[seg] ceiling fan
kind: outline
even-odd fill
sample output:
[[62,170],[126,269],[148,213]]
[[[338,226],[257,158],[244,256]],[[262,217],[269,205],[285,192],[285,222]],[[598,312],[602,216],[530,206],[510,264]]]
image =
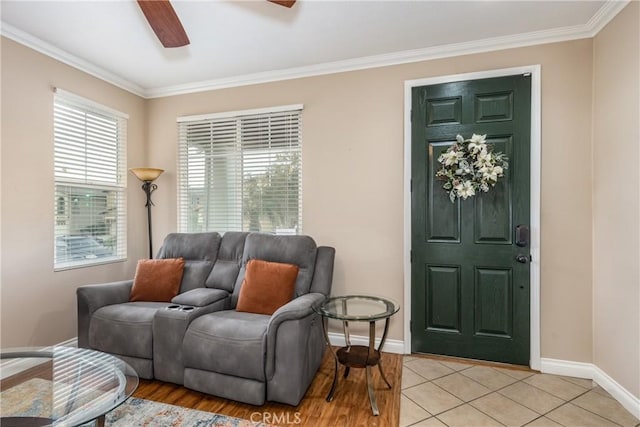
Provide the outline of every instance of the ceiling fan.
[[[178,17],[169,0],[137,0],[140,7],[147,20],[160,41],[165,48],[180,47],[190,44],[190,42],[186,33]],[[289,8],[293,6],[296,0],[267,0],[270,2]]]

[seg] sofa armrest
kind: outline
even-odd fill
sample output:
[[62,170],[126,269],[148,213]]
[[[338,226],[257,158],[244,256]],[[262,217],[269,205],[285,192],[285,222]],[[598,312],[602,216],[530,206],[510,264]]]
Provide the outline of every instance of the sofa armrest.
[[268,335],[276,332],[278,326],[284,321],[301,319],[314,312],[312,306],[321,302],[326,298],[323,294],[317,293],[309,293],[294,299],[277,310],[272,315],[268,325]]
[[335,257],[335,250],[333,247],[323,246],[319,246],[317,252],[315,268],[310,290],[311,293],[320,293],[328,296],[331,292],[333,277]]
[[77,297],[78,335],[78,347],[89,348],[89,343],[88,335],[90,319],[95,311],[104,306],[128,302],[133,282],[133,280],[126,280],[117,282],[107,283],[96,285],[87,285],[79,287],[76,292]]
[[171,303],[199,307],[203,307],[221,300],[227,298],[230,294],[226,291],[220,289],[208,288],[197,288],[178,295],[171,300]]
[[[270,319],[267,328],[267,350],[266,371],[268,379],[272,377],[275,369],[276,349],[278,339],[278,329],[287,322],[295,329],[307,329],[307,327],[300,325],[307,325],[309,319],[314,316],[319,316],[313,310],[312,306],[321,302],[326,298],[323,294],[317,293],[310,293],[298,297],[276,310]],[[286,347],[297,347],[299,343],[293,344],[296,341],[292,335],[288,336],[285,335],[285,339],[292,339],[291,344],[285,344]],[[306,330],[302,331],[298,330],[299,335],[308,337],[310,331]],[[295,353],[302,350],[299,348],[290,348],[287,350]],[[294,325],[298,322],[298,326]]]

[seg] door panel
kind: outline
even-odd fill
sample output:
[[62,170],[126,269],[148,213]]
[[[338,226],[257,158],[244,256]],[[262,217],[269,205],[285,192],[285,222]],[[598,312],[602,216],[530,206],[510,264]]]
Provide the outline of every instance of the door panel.
[[461,97],[455,97],[451,98],[433,99],[427,101],[427,125],[429,126],[447,124],[455,124],[461,122],[462,101]]
[[[512,230],[513,228],[511,220],[512,215],[511,208],[512,203],[511,196],[510,169],[507,169],[504,175],[488,193],[482,193],[477,195],[474,199],[474,230],[475,236],[474,240],[476,244],[504,244],[508,245],[512,244]],[[493,138],[487,138],[487,142],[494,146],[494,151],[505,153],[510,160],[513,152],[512,145],[513,137],[510,135],[506,136]]]
[[[429,242],[460,242],[461,233],[460,220],[460,212],[459,205],[452,204],[448,195],[443,191],[439,191],[442,185],[441,181],[437,180],[435,174],[431,174],[427,177],[429,189],[426,200],[427,204],[426,211],[428,215],[426,235]],[[437,163],[437,158],[454,143],[450,141],[445,142],[435,143],[429,143],[429,169],[435,170]],[[437,211],[437,215],[432,214]]]
[[480,335],[511,338],[513,329],[513,325],[512,282],[510,269],[482,268],[476,268],[475,281],[475,292],[478,303],[478,307],[476,311],[475,328],[475,334]]
[[[518,255],[529,258],[529,247],[516,247],[514,233],[515,224],[529,224],[530,76],[510,76],[498,78],[440,84],[412,89],[412,351],[473,358],[529,365],[529,264],[516,261]],[[458,133],[469,139],[473,133],[487,134],[487,141],[509,157],[509,167],[505,174],[489,192],[452,203],[435,174],[441,165],[436,160],[456,139]]]
[[480,94],[475,96],[475,111],[476,123],[482,123],[498,121],[512,120],[513,116],[513,91],[506,91],[508,92],[500,93]]
[[424,328],[436,331],[442,331],[459,333],[461,328],[460,309],[460,294],[461,288],[459,268],[446,266],[427,266],[427,280],[426,285],[427,289],[425,305],[427,308],[427,322]]

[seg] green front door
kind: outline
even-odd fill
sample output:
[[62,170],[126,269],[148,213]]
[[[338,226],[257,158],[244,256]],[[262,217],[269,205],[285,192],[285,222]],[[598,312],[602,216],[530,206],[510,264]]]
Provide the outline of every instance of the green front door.
[[[414,88],[412,94],[412,290],[411,325],[412,351],[528,365],[530,353],[530,248],[528,236],[530,209],[530,122],[531,78],[527,75],[512,76],[441,84]],[[435,174],[440,166],[437,159],[455,141],[458,133],[466,139],[475,134],[487,135],[487,142],[494,146],[494,151],[505,153],[509,159],[509,168],[491,191],[452,203]]]

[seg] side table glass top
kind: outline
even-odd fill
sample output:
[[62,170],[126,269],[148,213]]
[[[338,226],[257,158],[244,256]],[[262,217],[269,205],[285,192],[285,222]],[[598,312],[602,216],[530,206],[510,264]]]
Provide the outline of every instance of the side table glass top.
[[2,369],[0,385],[0,400],[1,414],[0,423],[3,427],[12,425],[53,426],[76,426],[97,419],[99,424],[104,421],[104,415],[122,403],[134,392],[138,385],[138,377],[135,371],[125,362],[111,355],[87,349],[69,347],[56,346],[40,348],[22,348],[2,350],[0,356],[4,362],[11,361]]
[[399,305],[388,299],[373,296],[355,295],[349,295],[329,298],[318,305],[314,306],[314,310],[323,316],[339,320],[364,321],[383,319],[390,317],[400,309]]

